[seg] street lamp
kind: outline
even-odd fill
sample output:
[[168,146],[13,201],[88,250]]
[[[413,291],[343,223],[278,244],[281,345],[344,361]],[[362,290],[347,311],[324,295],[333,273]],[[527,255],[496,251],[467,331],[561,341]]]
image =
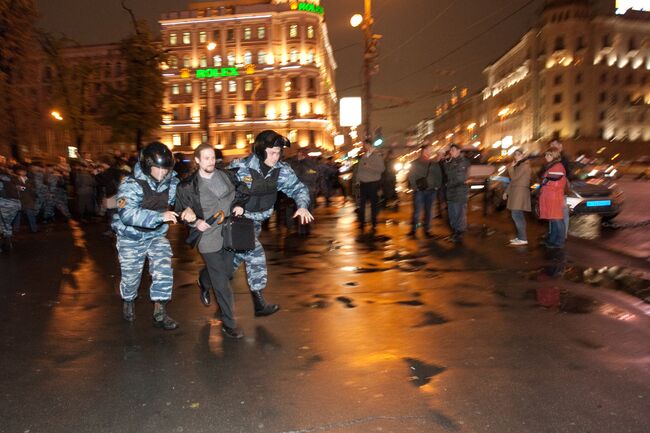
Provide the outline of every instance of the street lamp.
[[365,47],[363,61],[363,77],[362,88],[364,108],[364,119],[365,139],[370,140],[372,135],[371,118],[372,106],[371,83],[371,76],[375,74],[378,70],[375,61],[378,57],[377,48],[377,43],[382,36],[378,34],[373,34],[372,27],[374,20],[372,16],[372,0],[364,0],[364,15],[356,14],[351,17],[350,22],[351,26],[356,28],[360,26],[364,33],[364,43]]
[[62,115],[58,111],[54,110],[55,111],[51,111],[50,115],[56,120],[58,121],[62,121],[63,119]]

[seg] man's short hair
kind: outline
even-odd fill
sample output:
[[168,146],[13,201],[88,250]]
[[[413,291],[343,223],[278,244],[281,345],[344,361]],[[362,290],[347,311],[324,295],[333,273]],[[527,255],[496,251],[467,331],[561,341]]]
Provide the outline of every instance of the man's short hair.
[[451,145],[450,143],[449,150],[456,148],[454,149],[456,149],[460,150],[460,146],[454,143],[452,143]]
[[200,159],[201,152],[204,150],[208,149],[213,152],[214,152],[214,148],[209,144],[205,143],[201,143],[194,151],[194,155],[193,153],[195,159]]

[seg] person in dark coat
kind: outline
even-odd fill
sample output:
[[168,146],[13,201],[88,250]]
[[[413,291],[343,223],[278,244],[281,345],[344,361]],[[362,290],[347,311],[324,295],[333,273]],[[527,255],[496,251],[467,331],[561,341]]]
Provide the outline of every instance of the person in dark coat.
[[462,154],[458,145],[452,144],[449,150],[449,157],[444,164],[444,170],[446,178],[446,193],[448,213],[450,225],[453,232],[448,239],[454,243],[461,243],[463,235],[466,229],[466,219],[469,190],[467,182],[470,163]]
[[35,185],[32,180],[27,176],[27,169],[23,166],[19,166],[14,169],[16,174],[15,181],[15,185],[18,191],[21,204],[21,211],[16,216],[14,220],[14,231],[17,231],[20,225],[21,216],[24,216],[27,220],[31,232],[34,233],[38,231],[38,227],[36,221],[39,203]]
[[431,237],[430,231],[433,201],[437,191],[442,186],[442,173],[439,164],[432,160],[433,150],[430,146],[422,146],[419,158],[412,162],[408,177],[409,186],[413,191],[413,209],[410,236],[415,236],[421,213],[424,213],[424,219],[422,223],[423,230],[426,237]]

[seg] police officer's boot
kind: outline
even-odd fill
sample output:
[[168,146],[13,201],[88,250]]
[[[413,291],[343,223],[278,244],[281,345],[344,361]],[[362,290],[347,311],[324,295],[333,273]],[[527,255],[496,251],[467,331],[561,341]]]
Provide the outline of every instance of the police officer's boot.
[[254,304],[255,316],[268,316],[273,314],[279,310],[280,306],[277,304],[267,304],[264,299],[261,290],[259,291],[251,291],[252,296]]
[[167,315],[166,311],[166,307],[167,301],[158,301],[154,303],[154,308],[153,323],[155,327],[164,329],[165,330],[173,330],[178,327],[178,323],[173,319]]
[[123,312],[122,310],[124,320],[131,322],[135,321],[135,301],[131,300],[132,301],[126,301],[126,299],[123,303]]

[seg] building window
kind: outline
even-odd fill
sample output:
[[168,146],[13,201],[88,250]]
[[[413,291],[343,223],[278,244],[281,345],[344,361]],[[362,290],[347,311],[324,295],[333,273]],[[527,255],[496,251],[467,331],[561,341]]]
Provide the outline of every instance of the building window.
[[172,95],[179,95],[180,93],[180,86],[177,84],[173,84],[171,90]]
[[257,28],[257,35],[258,39],[265,39],[266,37],[266,28],[262,26],[261,26]]
[[554,77],[554,85],[558,85],[562,84],[562,76],[563,75],[559,74]]
[[216,55],[214,56],[213,57],[213,66],[218,67],[222,66],[222,58],[220,55]]
[[207,34],[205,31],[201,31],[200,33],[199,31],[199,43],[203,44],[207,42]]
[[298,137],[297,130],[293,129],[294,130],[290,130],[287,137],[291,143],[296,143]]
[[263,104],[260,104],[258,109],[259,115],[259,117],[265,117],[266,115],[266,104],[262,103]]
[[235,36],[234,29],[227,29],[227,35],[226,40],[229,42],[231,42],[235,40]]
[[215,115],[217,118],[221,118],[222,116],[222,108],[221,104],[216,104],[214,108],[215,108]]
[[261,65],[265,63],[266,57],[266,53],[263,49],[258,52],[258,56],[257,63]]
[[235,57],[234,53],[228,53],[227,58],[227,62],[228,66],[234,66],[235,64]]
[[560,36],[555,39],[555,43],[554,50],[557,51],[564,50],[565,48],[565,44],[564,37]]
[[215,81],[214,84],[214,92],[217,93],[221,93],[223,89],[222,81]]
[[576,92],[575,99],[575,103],[580,103],[582,99],[581,97],[581,93],[579,91],[577,94]]
[[609,34],[607,34],[602,37],[602,44],[604,48],[607,48],[612,46],[612,42],[611,37]]
[[307,54],[306,61],[307,64],[312,64],[314,61],[314,53],[313,51],[309,51]]
[[169,36],[169,43],[172,47],[173,46],[177,45],[178,41],[178,37],[176,33],[171,33]]
[[315,90],[315,79],[313,78],[309,78],[308,81],[308,90]]
[[309,141],[310,145],[314,145],[315,143],[315,131],[313,130],[309,130]]
[[250,118],[253,117],[252,106],[251,104],[246,104],[245,109],[245,114],[246,118]]
[[252,54],[250,51],[246,51],[244,55],[244,64],[248,65],[253,63]]
[[245,79],[245,83],[244,90],[247,92],[251,92],[253,89],[253,81],[249,79],[247,79],[246,81]]
[[185,83],[185,93],[187,94],[191,94],[192,92],[192,83]]
[[191,107],[186,107],[185,110],[185,119],[189,120],[190,118],[191,120]]
[[214,30],[213,33],[213,41],[215,42],[219,42],[220,38],[220,30]]
[[[236,105],[232,104],[230,105],[229,106],[229,117],[231,118],[235,118],[235,106]],[[235,142],[234,138],[233,138],[232,142],[234,143]],[[233,132],[233,137],[234,137],[234,133]]]
[[200,84],[200,92],[201,94],[205,94],[207,91],[207,82],[205,81],[201,81]]
[[230,80],[228,83],[228,89],[230,93],[233,93],[237,91],[237,82],[234,80]]
[[599,102],[603,103],[604,102],[605,102],[607,97],[607,93],[605,92],[601,92],[599,96]]
[[172,145],[175,146],[181,146],[181,138],[180,134],[173,134],[172,137]]
[[246,135],[246,140],[248,144],[253,144],[254,142],[254,135],[251,131],[247,131],[245,137]]
[[190,57],[186,55],[184,57],[183,55],[182,66],[185,68],[189,68],[190,66]]
[[245,29],[244,27],[244,40],[251,40],[252,36],[252,30],[250,27],[246,27]]
[[199,66],[203,68],[206,68],[207,66],[207,59],[206,55],[202,55],[199,62]]
[[189,32],[184,32],[183,35],[183,44],[186,45],[190,45],[191,43],[191,33]]
[[309,25],[307,28],[307,38],[309,39],[313,39],[315,35],[314,27],[313,25]]
[[294,49],[290,51],[290,62],[293,63],[297,63],[299,60],[299,54],[297,50]]
[[298,36],[298,25],[296,24],[291,24],[289,28],[289,38],[297,38]]
[[562,94],[560,93],[558,93],[554,95],[553,99],[553,103],[556,104],[560,104],[562,101]]
[[179,112],[177,107],[173,107],[175,108],[172,108],[172,120],[179,120]]
[[562,120],[561,119],[562,117],[560,112],[557,112],[553,114],[553,120],[554,122],[558,122]]
[[297,102],[291,102],[290,107],[290,115],[293,117],[297,116]]
[[178,59],[177,57],[172,55],[172,56],[169,57],[169,64],[170,68],[174,69],[178,68]]

